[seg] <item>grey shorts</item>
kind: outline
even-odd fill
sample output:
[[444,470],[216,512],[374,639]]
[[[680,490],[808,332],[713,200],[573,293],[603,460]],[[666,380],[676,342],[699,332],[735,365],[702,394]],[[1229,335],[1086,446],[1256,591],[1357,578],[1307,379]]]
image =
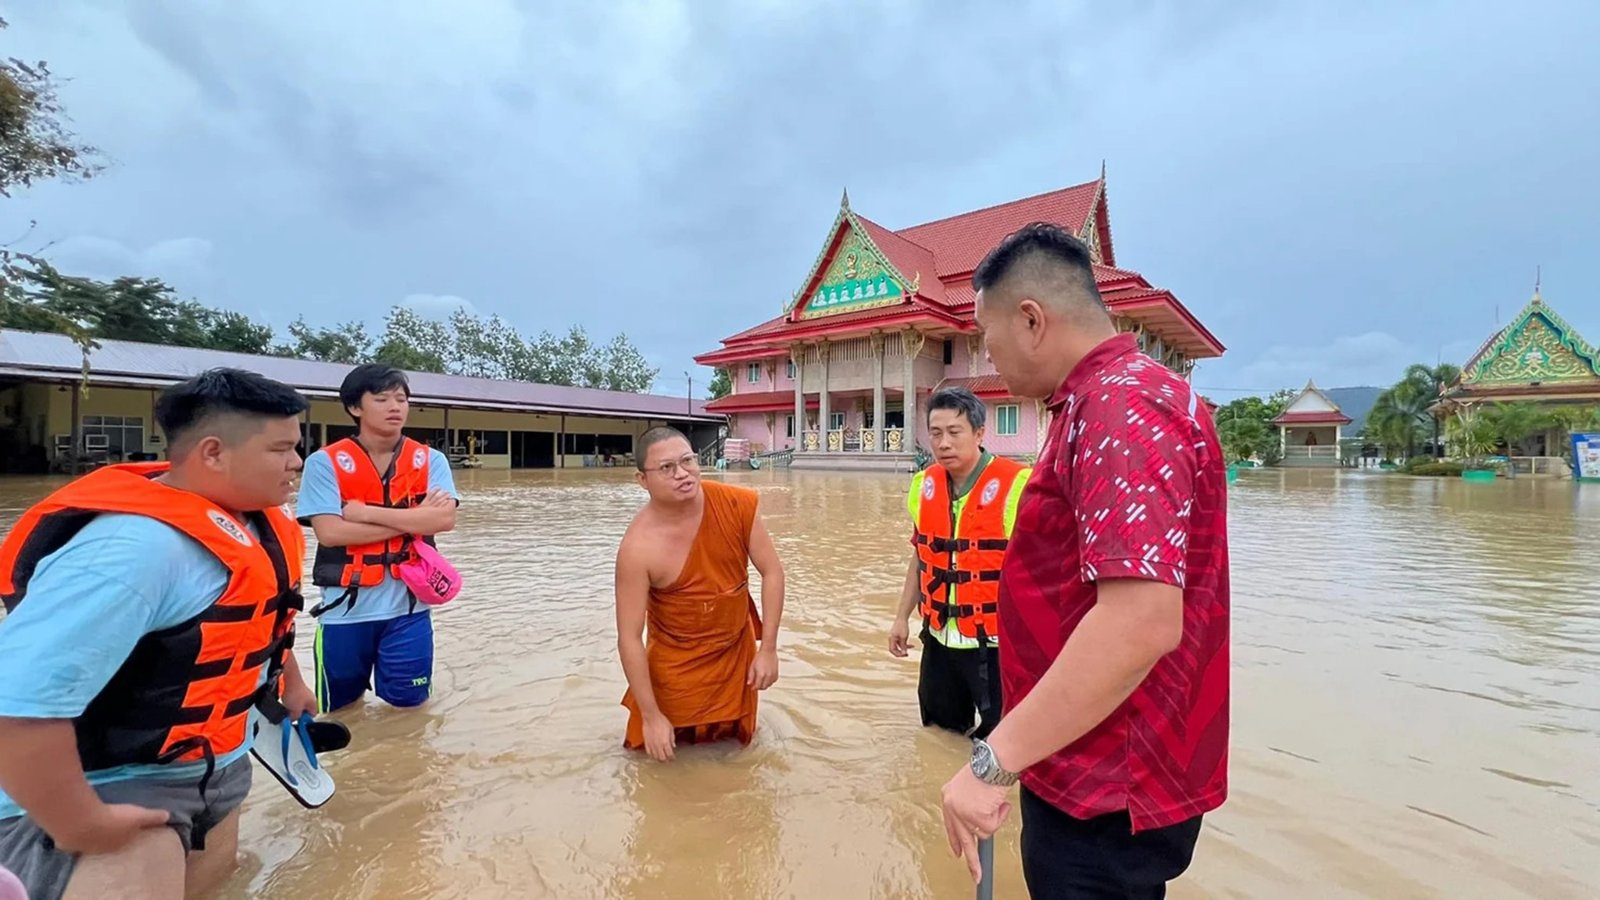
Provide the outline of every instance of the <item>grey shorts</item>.
[[[176,832],[187,854],[191,849],[198,829],[201,836],[240,806],[249,791],[252,779],[252,763],[248,754],[213,773],[202,801],[198,779],[163,781],[146,778],[129,779],[96,786],[95,791],[107,804],[134,804],[169,812],[168,826]],[[27,815],[0,820],[0,864],[13,872],[27,888],[30,900],[58,900],[64,892],[75,868],[77,856],[58,849]]]

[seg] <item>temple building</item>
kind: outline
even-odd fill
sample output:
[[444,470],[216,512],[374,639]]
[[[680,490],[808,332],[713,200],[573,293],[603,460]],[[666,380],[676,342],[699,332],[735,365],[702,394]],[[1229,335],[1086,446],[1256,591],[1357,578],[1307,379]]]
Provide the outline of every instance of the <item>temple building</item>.
[[[1544,301],[1536,287],[1532,300],[1510,323],[1493,334],[1465,364],[1457,381],[1444,388],[1433,412],[1442,418],[1470,415],[1488,403],[1528,401],[1546,410],[1600,405],[1600,352],[1587,342]],[[1519,441],[1518,446],[1506,448],[1508,456],[1541,458],[1565,455],[1565,428],[1554,425]]]
[[972,272],[995,245],[1025,224],[1043,220],[1067,228],[1089,245],[1098,286],[1120,329],[1137,333],[1143,351],[1188,378],[1197,360],[1219,357],[1225,348],[1169,291],[1154,286],[1136,271],[1119,266],[1112,241],[1104,170],[1099,180],[899,230],[891,230],[851,209],[847,192],[817,256],[779,315],[723,340],[721,348],[696,357],[699,364],[728,370],[733,392],[706,405],[709,412],[727,414],[730,436],[748,441],[753,453],[793,449],[795,467],[908,469],[917,448],[926,446],[925,402],[931,393],[947,385],[965,385],[988,404],[987,450],[1024,458],[1041,450],[1048,420],[1043,403],[1011,396],[984,356],[973,318]]
[[1279,428],[1283,464],[1291,466],[1336,466],[1340,465],[1339,448],[1342,428],[1353,422],[1329,396],[1309,381],[1306,386],[1271,423]]

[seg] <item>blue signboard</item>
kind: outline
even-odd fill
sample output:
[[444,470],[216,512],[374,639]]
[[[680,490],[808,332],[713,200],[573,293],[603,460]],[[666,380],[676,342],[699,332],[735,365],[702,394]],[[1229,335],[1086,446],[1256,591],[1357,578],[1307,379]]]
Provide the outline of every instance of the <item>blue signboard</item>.
[[1600,482],[1600,433],[1572,434],[1573,448],[1573,456],[1575,465],[1574,476],[1578,481],[1593,482]]

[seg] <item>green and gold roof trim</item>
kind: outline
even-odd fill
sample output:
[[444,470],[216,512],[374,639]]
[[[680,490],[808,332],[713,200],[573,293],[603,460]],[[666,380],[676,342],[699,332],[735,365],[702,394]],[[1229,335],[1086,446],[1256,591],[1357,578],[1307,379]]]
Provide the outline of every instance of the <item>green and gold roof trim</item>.
[[1466,366],[1461,379],[1463,385],[1503,385],[1600,380],[1600,354],[1544,302],[1536,290],[1532,300],[1513,321],[1494,337]]
[[[819,253],[802,284],[784,308],[785,315],[801,307],[798,318],[812,318],[846,312],[854,312],[899,304],[915,293],[920,284],[920,274],[910,283],[871,239],[866,229],[850,207],[847,191],[841,201],[841,207]],[[824,271],[823,266],[836,240],[840,245]],[[841,230],[848,231],[841,238]]]

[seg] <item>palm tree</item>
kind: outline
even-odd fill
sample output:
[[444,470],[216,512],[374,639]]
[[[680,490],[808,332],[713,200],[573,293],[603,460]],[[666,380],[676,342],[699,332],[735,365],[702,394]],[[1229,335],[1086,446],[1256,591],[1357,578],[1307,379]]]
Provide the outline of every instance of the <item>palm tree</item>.
[[1460,367],[1447,363],[1442,363],[1431,367],[1421,364],[1414,364],[1408,367],[1400,383],[1409,385],[1408,394],[1427,399],[1422,411],[1430,423],[1435,459],[1442,456],[1440,444],[1441,422],[1427,409],[1437,402],[1445,389],[1461,376]]
[[1469,407],[1460,411],[1448,424],[1449,435],[1461,456],[1467,459],[1470,466],[1480,466],[1483,458],[1494,451],[1496,438],[1493,422],[1476,407]]
[[1406,457],[1413,455],[1416,441],[1421,426],[1430,416],[1427,410],[1431,402],[1420,384],[1403,380],[1380,394],[1368,416],[1366,428],[1369,434],[1388,449],[1403,449]]

